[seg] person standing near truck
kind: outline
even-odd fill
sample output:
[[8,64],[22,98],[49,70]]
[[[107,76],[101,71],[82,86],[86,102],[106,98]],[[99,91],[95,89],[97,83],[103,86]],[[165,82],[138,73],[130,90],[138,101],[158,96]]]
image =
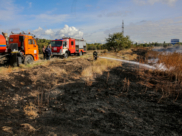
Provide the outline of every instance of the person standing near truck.
[[44,46],[42,49],[44,60],[46,59],[46,55],[45,51],[46,47]]
[[51,44],[49,44],[50,49],[52,50]]
[[50,56],[52,56],[52,48],[51,44],[49,44],[50,52]]
[[49,44],[45,50],[46,56],[47,61],[48,60],[50,60],[50,58],[51,54],[52,54],[50,45]]

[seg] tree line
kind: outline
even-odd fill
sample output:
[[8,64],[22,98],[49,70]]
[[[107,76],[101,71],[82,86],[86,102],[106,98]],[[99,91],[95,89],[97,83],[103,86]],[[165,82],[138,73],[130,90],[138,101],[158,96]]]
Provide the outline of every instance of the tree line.
[[97,43],[90,43],[92,44],[87,43],[86,47],[87,45],[87,50],[101,50],[106,49],[105,44]]
[[[162,43],[155,42],[149,43],[137,43],[137,42],[135,43],[131,41],[129,36],[124,36],[123,33],[119,32],[118,33],[110,34],[109,35],[107,39],[106,37],[106,42],[105,44],[97,43],[88,43],[86,44],[87,48],[87,50],[101,50],[106,49],[110,51],[110,50],[117,51],[130,48],[141,47],[156,47],[161,46],[166,47],[171,45],[171,43],[166,43],[165,41]],[[50,42],[52,40],[42,39],[38,39],[37,42],[39,50],[39,53],[42,53],[42,50],[43,46],[47,46]],[[178,43],[181,44],[182,46],[182,43]]]

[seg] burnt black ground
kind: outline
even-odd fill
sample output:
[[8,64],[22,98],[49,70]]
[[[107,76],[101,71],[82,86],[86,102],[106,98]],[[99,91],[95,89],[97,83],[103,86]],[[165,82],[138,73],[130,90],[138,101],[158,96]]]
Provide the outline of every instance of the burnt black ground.
[[[78,79],[74,79],[73,76],[79,75],[83,69],[89,65],[89,61],[85,60],[85,63],[81,61],[64,62],[67,64],[51,64],[55,66],[66,69],[66,71],[69,71],[68,75],[59,76],[53,75],[45,76],[43,80],[38,80],[33,86],[32,81],[29,77],[29,74],[32,74],[33,70],[19,72],[19,75],[26,75],[24,76],[20,76],[12,74],[11,78],[8,80],[2,78],[0,85],[1,85],[0,98],[0,135],[40,135],[40,136],[49,135],[51,131],[58,136],[71,136],[75,135],[82,136],[144,136],[177,136],[182,134],[182,107],[180,98],[175,102],[173,97],[169,98],[160,99],[162,96],[161,92],[156,92],[154,87],[147,87],[138,83],[142,81],[145,82],[143,76],[137,74],[138,71],[131,69],[131,65],[124,64],[120,67],[112,69],[108,72],[103,73],[103,75],[97,75],[96,79],[88,82],[92,83],[88,86],[82,78]],[[60,93],[52,97],[47,107],[48,111],[41,110],[38,118],[34,119],[28,119],[24,113],[23,108],[27,103],[32,102],[36,103],[37,98],[27,97],[27,93],[34,89],[38,89],[41,93],[44,89],[46,93],[51,93],[47,90],[59,90]],[[19,124],[28,123],[38,130],[34,132],[30,132],[21,128]],[[12,99],[15,94],[26,97],[18,101],[17,105]],[[2,126],[7,126],[12,127],[13,134],[8,133],[2,130]],[[26,86],[32,86],[30,90],[17,83],[26,80]],[[59,81],[60,85],[56,85],[50,81],[50,79]],[[11,112],[12,108],[20,109],[16,112]],[[18,80],[19,82],[15,82],[15,86],[12,86],[12,81]],[[74,63],[79,63],[80,65],[75,66]],[[127,85],[126,79],[131,83]],[[8,89],[10,85],[12,89]],[[44,82],[45,85],[40,85]]]

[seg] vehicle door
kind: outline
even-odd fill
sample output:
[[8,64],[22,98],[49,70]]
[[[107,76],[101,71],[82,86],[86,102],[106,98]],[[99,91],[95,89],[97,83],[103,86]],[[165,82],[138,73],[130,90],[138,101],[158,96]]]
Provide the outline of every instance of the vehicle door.
[[31,39],[33,40],[33,48],[34,52],[33,50],[34,56],[34,60],[38,60],[39,58],[38,57],[39,53],[38,46],[35,39]]
[[65,40],[64,42],[63,40],[63,52],[64,54],[67,50],[68,52],[68,46],[69,48],[68,41],[69,40]]
[[34,39],[30,39],[29,37],[28,42],[28,54],[32,54],[30,55],[34,56],[34,54],[38,54],[38,45],[37,47],[36,43]]
[[27,54],[34,54],[33,51],[34,53],[33,41],[34,40],[30,38],[26,39],[28,40],[27,50]]
[[36,40],[35,39],[31,39],[33,40],[33,46],[34,54],[38,54],[39,53],[38,50],[38,45],[36,44]]

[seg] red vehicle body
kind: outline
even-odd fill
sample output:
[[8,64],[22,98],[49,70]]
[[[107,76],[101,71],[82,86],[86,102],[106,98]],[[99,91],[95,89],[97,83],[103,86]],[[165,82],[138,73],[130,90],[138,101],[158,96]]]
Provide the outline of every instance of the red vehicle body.
[[77,54],[81,56],[82,55],[85,53],[86,53],[86,41],[82,39],[77,39],[65,37],[66,38],[52,40],[50,44],[51,44],[52,48],[52,55],[55,56],[64,56],[66,59],[69,55],[73,54]]

